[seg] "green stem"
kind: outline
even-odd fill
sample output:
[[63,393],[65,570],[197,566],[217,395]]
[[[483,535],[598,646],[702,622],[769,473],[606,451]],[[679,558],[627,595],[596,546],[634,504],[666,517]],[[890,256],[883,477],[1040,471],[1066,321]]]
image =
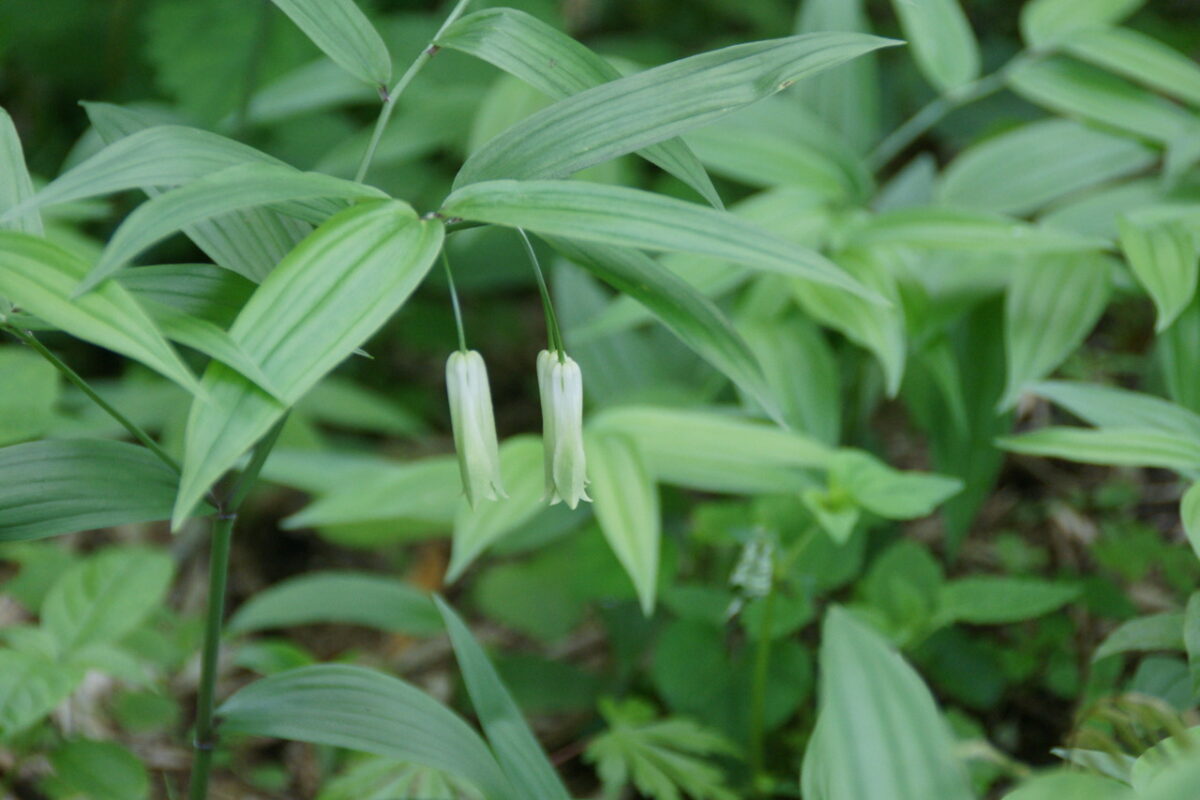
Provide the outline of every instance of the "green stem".
[[189,800],[207,800],[212,759],[217,743],[216,729],[213,712],[232,534],[238,511],[254,484],[287,419],[286,413],[256,446],[253,455],[229,494],[228,501],[220,506],[213,526],[209,568],[209,587],[193,746],[195,755],[189,790]]
[[25,331],[6,323],[3,328],[35,351],[51,364],[69,381],[81,390],[93,402],[127,430],[136,439],[150,450],[164,463],[176,472],[180,472],[180,464],[171,456],[139,426],[130,420],[105,400],[75,371],[41,343],[30,331]]
[[355,176],[356,183],[364,181],[381,139],[400,96],[414,78],[439,49],[436,42],[447,28],[462,15],[471,0],[459,0],[433,38],[430,44],[421,52],[394,86],[385,94],[383,103],[370,140]]
[[755,795],[766,797],[766,792],[764,788],[765,766],[764,741],[765,736],[764,725],[766,696],[772,639],[770,634],[771,630],[776,592],[773,578],[771,586],[765,599],[760,634],[756,644],[752,687],[750,729],[750,759]]
[[460,352],[467,352],[465,336],[465,331],[460,304],[447,255],[443,247],[442,257],[448,283],[456,325]]
[[545,278],[535,251],[529,238],[523,229],[517,228],[524,244],[534,270],[545,314],[547,331],[550,347],[558,353],[560,361],[565,360],[565,344],[553,306]]

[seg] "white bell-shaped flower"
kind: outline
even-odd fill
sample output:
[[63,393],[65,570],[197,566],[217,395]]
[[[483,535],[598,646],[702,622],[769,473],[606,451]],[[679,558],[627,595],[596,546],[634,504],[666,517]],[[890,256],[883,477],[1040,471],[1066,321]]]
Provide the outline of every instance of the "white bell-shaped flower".
[[582,420],[583,403],[582,376],[578,365],[572,358],[543,350],[537,358],[537,372],[543,416],[543,442],[544,446],[546,498],[553,504],[564,501],[573,510],[581,500],[591,502],[586,492],[587,483]]
[[453,433],[465,495],[473,508],[480,499],[496,500],[507,496],[502,484],[497,437],[486,367],[481,356],[476,350],[453,352],[447,361],[446,374]]

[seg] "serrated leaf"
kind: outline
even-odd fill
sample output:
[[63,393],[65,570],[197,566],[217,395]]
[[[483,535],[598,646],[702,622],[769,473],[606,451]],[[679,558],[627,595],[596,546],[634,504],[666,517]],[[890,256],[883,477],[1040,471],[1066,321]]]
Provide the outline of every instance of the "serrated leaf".
[[458,615],[440,598],[434,598],[450,637],[457,661],[473,705],[497,759],[518,797],[566,800],[570,797],[522,715],[520,710],[482,649]]
[[1164,650],[1181,651],[1185,649],[1183,632],[1185,617],[1183,612],[1166,612],[1138,618],[1124,622],[1108,635],[1093,655],[1092,660],[1097,661],[1108,656],[1128,652]]
[[272,0],[321,50],[346,71],[372,85],[387,88],[392,74],[391,58],[381,37],[353,0]]
[[1200,469],[1200,444],[1157,430],[1141,428],[1117,428],[1089,429],[1066,427],[1048,427],[1026,434],[998,439],[998,445],[1004,449],[1023,454],[1047,456],[1078,462],[1122,466],[1158,467],[1189,473]]
[[[0,107],[0,177],[0,214],[23,204],[34,195],[33,185],[27,168],[21,143],[11,117],[4,109]],[[8,229],[38,235],[44,233],[40,214],[35,210],[31,210],[5,222],[0,222],[0,229]]]
[[1027,43],[1039,48],[1054,44],[1082,30],[1120,22],[1143,5],[1146,0],[1031,0],[1022,7],[1020,18],[1021,32]]
[[[938,179],[937,201],[952,206],[1019,215],[1034,211],[1059,198],[1114,179],[1143,170],[1154,163],[1157,157],[1151,149],[1131,139],[1115,136],[1062,118],[1031,123],[968,148],[955,158]],[[1022,169],[1012,169],[1015,163],[1021,163]]]
[[514,800],[518,798],[484,741],[457,715],[425,693],[399,679],[362,667],[347,665],[316,665],[283,672],[255,682],[235,693],[217,710],[223,731],[317,743],[382,755],[413,763],[430,766],[471,781],[491,800]]
[[1135,214],[1117,220],[1121,247],[1134,274],[1152,298],[1157,312],[1156,331],[1161,332],[1169,327],[1194,297],[1200,272],[1200,248],[1190,225],[1181,220],[1144,221],[1143,215]]
[[[436,45],[461,51],[486,61],[533,86],[553,99],[559,100],[607,82],[620,79],[621,73],[607,61],[577,41],[522,11],[510,8],[488,8],[469,15],[455,22],[438,37]],[[699,160],[681,140],[671,139],[641,150],[639,154],[689,185],[714,207],[721,208],[723,204]]]
[[152,198],[141,205],[123,221],[107,244],[100,258],[77,289],[78,294],[86,292],[121,269],[141,251],[176,231],[232,211],[267,205],[324,198],[387,198],[382,191],[353,182],[317,173],[301,172],[288,167],[264,162],[250,162],[229,167]]
[[983,625],[1007,624],[1041,616],[1057,609],[1078,597],[1080,593],[1079,586],[1033,578],[980,575],[951,581],[942,588],[939,613],[948,620]]
[[41,612],[42,624],[57,642],[61,653],[68,654],[89,645],[115,642],[138,626],[162,604],[174,570],[174,563],[165,553],[138,548],[125,547],[104,551],[72,566],[55,583],[46,598]]
[[168,377],[193,394],[202,393],[197,381],[144,310],[126,289],[116,284],[110,284],[83,298],[71,299],[72,289],[88,270],[86,262],[49,241],[28,234],[0,231],[0,294],[29,312],[76,337],[135,359]]
[[557,178],[671,138],[742,106],[785,89],[799,79],[896,42],[866,35],[847,33],[820,33],[738,45],[687,58],[583,91],[540,111],[489,142],[466,161],[455,180],[455,187],[496,178]]
[[0,541],[41,538],[60,534],[169,518],[179,476],[145,448],[125,443],[97,440],[46,440],[0,448]]
[[1058,253],[1105,249],[1108,245],[1107,241],[1074,235],[1064,231],[1029,225],[1001,215],[958,208],[905,208],[878,214],[850,234],[850,244],[861,246],[899,245],[923,249],[938,250],[1028,253]]
[[893,0],[892,5],[900,21],[902,31],[912,47],[916,61],[925,77],[943,93],[951,93],[978,77],[980,68],[979,48],[967,19],[957,0]]
[[[362,203],[331,218],[293,250],[263,282],[230,328],[229,335],[250,358],[257,362],[281,396],[292,404],[376,331],[405,301],[427,273],[441,247],[443,228],[437,221],[420,221],[410,207],[398,200]],[[209,365],[202,382],[212,402],[193,404],[186,435],[183,472],[172,524],[177,525],[203,493],[282,416],[286,407],[219,362]]]
[[655,606],[661,533],[661,519],[657,487],[646,466],[634,439],[618,434],[600,434],[587,436],[588,472],[592,482],[589,490],[592,495],[595,513],[602,532],[637,591],[643,613],[650,617]]
[[228,623],[227,630],[232,634],[318,623],[357,624],[395,633],[428,636],[441,632],[442,626],[428,594],[405,582],[381,575],[347,571],[324,571],[304,574],[284,581],[256,594],[238,609]]
[[657,251],[682,251],[728,259],[750,267],[838,287],[874,301],[878,297],[814,251],[793,244],[732,215],[657,194],[624,187],[571,181],[524,181],[504,180],[472,184],[456,191],[443,202],[442,215],[523,228],[546,235]]
[[1046,376],[1080,346],[1100,318],[1107,304],[1110,284],[1108,258],[1097,254],[1047,256],[1016,264],[1005,298],[1005,339],[1007,374],[1005,391],[998,405],[1001,410],[1006,410],[1016,403],[1026,386]]

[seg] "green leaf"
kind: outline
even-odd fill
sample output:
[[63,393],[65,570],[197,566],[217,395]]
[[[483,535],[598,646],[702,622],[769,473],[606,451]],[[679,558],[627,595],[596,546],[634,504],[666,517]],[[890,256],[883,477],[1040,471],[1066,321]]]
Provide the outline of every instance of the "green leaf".
[[951,581],[942,589],[940,614],[952,621],[983,625],[1007,624],[1034,618],[1051,612],[1080,596],[1080,587],[1068,584],[1032,578],[981,575]]
[[636,250],[553,238],[550,243],[567,258],[585,268],[649,310],[686,345],[757,401],[770,416],[777,416],[777,402],[752,351],[715,304],[651,258]]
[[556,103],[508,129],[470,156],[455,179],[455,187],[496,178],[558,178],[671,138],[713,120],[737,108],[785,89],[797,80],[895,42],[861,34],[845,33],[821,33],[743,44],[694,56],[588,89]]
[[8,740],[47,715],[72,692],[83,676],[82,670],[58,664],[44,656],[10,649],[0,649],[0,741]]
[[340,774],[323,783],[317,800],[475,800],[479,796],[470,785],[445,772],[378,756],[367,756],[356,760]]
[[54,770],[54,784],[56,791],[65,790],[67,794],[62,796],[85,797],[89,800],[143,800],[149,795],[150,783],[146,769],[135,755],[121,745],[111,742],[80,739],[67,742],[50,753],[50,762]]
[[427,431],[426,425],[410,410],[388,394],[364,387],[347,379],[331,376],[318,383],[298,404],[298,409],[303,415],[323,424],[352,430],[401,436],[412,436]]
[[[578,42],[523,11],[510,8],[487,8],[469,15],[455,22],[438,37],[436,45],[461,51],[488,62],[522,80],[556,101],[621,77],[620,72],[607,61]],[[689,185],[714,207],[723,208],[721,200],[699,160],[681,140],[671,139],[641,150],[639,154]]]
[[316,665],[283,672],[258,681],[238,691],[218,709],[222,731],[316,743],[362,751],[436,768],[471,781],[490,800],[514,800],[522,796],[515,794],[486,744],[460,717],[428,695],[401,680],[367,668],[348,665]]
[[346,71],[367,83],[387,89],[392,75],[391,57],[381,37],[353,0],[272,0],[321,50]]
[[1200,592],[1193,592],[1190,597],[1186,606],[1183,631],[1184,642],[1192,678],[1193,692],[1200,686]]
[[1150,395],[1110,386],[1071,381],[1046,381],[1033,384],[1028,388],[1030,392],[1052,401],[1094,426],[1105,428],[1132,427],[1159,431],[1200,444],[1200,416],[1178,405]]
[[[937,201],[950,206],[1021,215],[1034,211],[1061,197],[1146,169],[1156,161],[1157,156],[1151,149],[1131,139],[1109,134],[1063,118],[1029,123],[1014,130],[988,139],[962,152],[944,171],[937,184]],[[1018,170],[1012,168],[1015,162],[1023,166]]]
[[43,627],[55,638],[62,653],[68,654],[89,645],[115,642],[137,627],[163,603],[175,565],[165,553],[133,547],[106,550],[74,565],[59,578],[46,597],[41,614]]
[[1154,38],[1128,28],[1118,27],[1098,27],[1080,31],[1071,35],[1063,44],[1065,51],[1080,59],[1129,78],[1156,90],[1194,104],[1200,104],[1200,68],[1188,57]]
[[514,701],[482,649],[458,615],[440,598],[434,598],[450,637],[461,672],[473,705],[497,759],[518,797],[552,800],[566,800],[570,797]]
[[1161,431],[1142,428],[1107,428],[1098,430],[1066,427],[1048,427],[1027,434],[1001,438],[996,442],[1002,448],[1013,452],[1059,458],[1077,462],[1123,466],[1159,467],[1184,472],[1192,472],[1200,468],[1200,444]]
[[127,290],[116,284],[107,285],[83,298],[71,299],[72,290],[87,271],[87,263],[49,241],[28,234],[0,231],[0,294],[31,313],[74,336],[138,360],[176,382],[193,394],[201,392],[198,382],[145,312]]
[[[0,375],[4,376],[5,390],[0,393],[0,446],[35,438],[43,434],[52,423],[59,394],[59,374],[54,367],[34,352],[13,347],[0,347]],[[4,539],[4,533],[0,531],[0,539]]]
[[805,754],[801,777],[802,791],[806,800],[929,800],[970,800],[973,796],[966,774],[956,755],[954,741],[933,697],[918,675],[884,639],[839,606],[832,606],[825,617],[820,656],[821,679],[820,712],[816,728]]
[[[443,228],[437,221],[420,221],[410,207],[399,201],[363,202],[331,218],[293,250],[271,273],[247,303],[228,333],[235,343],[260,366],[282,397],[292,404],[376,331],[405,301],[427,273],[441,247]],[[176,527],[206,490],[281,417],[286,407],[220,363],[212,363],[202,381],[211,401],[193,403],[186,436],[183,469],[173,522]]]
[[1020,23],[1022,34],[1028,44],[1041,48],[1047,47],[1085,29],[1117,23],[1134,12],[1144,4],[1146,0],[1029,0],[1021,10]]
[[[797,87],[797,93],[820,119],[824,120],[838,131],[858,153],[866,151],[879,136],[881,96],[878,66],[874,55],[864,55],[842,65],[825,70],[807,79]],[[870,23],[864,10],[864,0],[803,0],[795,31],[800,34],[827,31],[846,31],[870,33]]]
[[636,588],[643,612],[648,617],[653,613],[657,585],[661,532],[661,519],[657,487],[648,471],[634,439],[618,434],[588,435],[587,442],[588,472],[592,482],[590,487],[595,513],[604,536]]
[[1200,248],[1191,227],[1186,222],[1176,219],[1149,221],[1137,213],[1118,220],[1121,246],[1132,271],[1151,296],[1157,311],[1156,331],[1160,333],[1172,324],[1178,316],[1190,303],[1195,294],[1200,270]]
[[1005,298],[1005,335],[1007,374],[1005,391],[999,403],[1000,410],[1006,410],[1015,404],[1027,385],[1046,376],[1082,344],[1101,316],[1108,301],[1110,263],[1108,257],[1096,254],[1044,256],[1017,264]]
[[898,245],[933,250],[973,251],[1025,253],[1070,252],[1104,249],[1109,245],[1106,241],[1078,236],[1059,230],[1029,225],[1000,215],[965,209],[935,208],[905,208],[876,215],[851,234],[851,244],[862,246]]
[[[4,109],[0,107],[0,177],[0,214],[27,202],[34,194],[33,186],[26,164],[21,143],[11,117]],[[0,222],[0,229],[8,229],[38,235],[44,233],[41,218],[36,210],[31,210],[5,222]]]
[[320,623],[356,624],[394,633],[428,636],[441,632],[442,626],[428,595],[407,583],[380,575],[346,571],[309,572],[286,580],[254,595],[230,619],[227,628],[230,634],[238,635],[254,631]]
[[980,68],[979,48],[967,19],[957,0],[892,0],[892,5],[900,21],[902,31],[912,46],[917,63],[925,77],[943,93],[951,93],[978,77]]
[[864,452],[853,450],[839,450],[832,456],[829,479],[831,486],[846,492],[857,504],[882,517],[889,519],[912,519],[928,516],[944,501],[961,491],[963,484],[959,479],[933,474],[895,470]]
[[1015,790],[1004,795],[1004,800],[1136,800],[1136,795],[1126,786],[1104,777],[1088,773],[1063,771],[1055,773],[1039,775],[1031,780],[1026,780]]
[[1181,612],[1166,612],[1130,620],[1123,623],[1109,634],[1094,654],[1092,660],[1097,661],[1108,656],[1127,652],[1165,650],[1185,651],[1184,632],[1185,615]]
[[231,324],[253,292],[256,285],[236,272],[221,268],[213,264],[180,264],[142,267],[121,273],[119,282],[148,305],[155,303],[173,308],[180,312],[203,319],[223,328]]
[[1018,94],[1030,101],[1058,112],[1091,120],[1165,144],[1176,142],[1196,131],[1197,119],[1179,107],[1122,79],[1087,65],[1061,57],[1052,57],[1023,64],[1009,74],[1009,85]]
[[655,480],[702,490],[735,493],[789,493],[809,484],[799,469],[825,469],[830,463],[833,450],[820,442],[803,435],[727,413],[663,407],[629,405],[609,409],[597,415],[589,422],[588,431],[595,433],[621,433],[635,441],[650,473]]
[[60,534],[169,518],[179,476],[145,448],[124,443],[99,440],[64,440],[32,442],[0,448],[0,541],[41,538]]
[[1200,483],[1193,483],[1185,492],[1182,498],[1180,508],[1180,515],[1186,536],[1195,554],[1200,558],[1200,487]]
[[125,219],[113,235],[101,256],[77,290],[79,294],[86,292],[122,268],[141,251],[176,231],[231,211],[266,205],[321,198],[387,198],[382,191],[353,182],[317,173],[300,172],[288,167],[267,163],[251,162],[232,166],[155,197],[144,203]]
[[572,181],[522,181],[504,180],[473,184],[456,191],[445,200],[441,213],[445,216],[529,229],[538,233],[612,245],[662,251],[682,251],[728,259],[750,267],[831,285],[876,301],[876,295],[859,284],[818,253],[796,245],[729,214],[657,194],[624,187]]

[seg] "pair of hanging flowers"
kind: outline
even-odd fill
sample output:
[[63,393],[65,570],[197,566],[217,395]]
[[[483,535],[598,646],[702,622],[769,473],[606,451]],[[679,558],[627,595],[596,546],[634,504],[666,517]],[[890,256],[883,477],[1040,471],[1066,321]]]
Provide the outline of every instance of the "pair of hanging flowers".
[[[545,310],[550,348],[539,353],[536,368],[542,416],[545,475],[545,497],[552,505],[563,501],[573,510],[581,500],[588,501],[582,419],[583,405],[582,375],[578,364],[567,355],[535,252],[522,230],[522,236],[534,267]],[[460,309],[447,260],[446,268],[459,335],[459,349],[450,355],[445,368],[453,434],[465,494],[472,508],[482,499],[497,500],[507,497],[501,476],[498,441],[486,367],[480,353],[466,348]]]

